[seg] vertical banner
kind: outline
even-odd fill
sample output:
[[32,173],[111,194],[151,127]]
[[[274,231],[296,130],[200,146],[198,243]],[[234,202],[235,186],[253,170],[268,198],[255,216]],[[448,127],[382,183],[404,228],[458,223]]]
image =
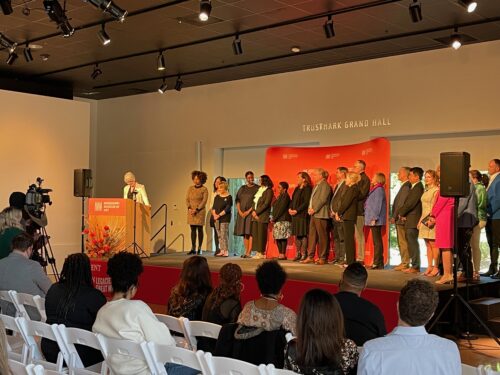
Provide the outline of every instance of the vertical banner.
[[[383,172],[387,178],[385,187],[387,199],[389,203],[390,168],[390,142],[384,138],[378,138],[370,141],[352,145],[323,147],[271,147],[266,150],[265,171],[271,178],[275,186],[281,181],[289,182],[290,187],[288,192],[291,196],[296,185],[298,173],[304,171],[309,173],[313,168],[322,168],[328,171],[330,175],[328,181],[332,188],[336,185],[335,169],[342,166],[351,170],[355,162],[360,159],[366,162],[366,173],[370,180],[375,172]],[[365,264],[369,265],[373,264],[373,245],[369,229],[365,226]],[[270,225],[268,239],[267,258],[277,257],[278,253],[272,234],[272,225]],[[387,226],[383,228],[384,262],[388,262],[388,233]],[[287,258],[295,257],[294,239],[290,238],[287,250]],[[334,256],[333,241],[332,237],[330,249],[329,260]]]

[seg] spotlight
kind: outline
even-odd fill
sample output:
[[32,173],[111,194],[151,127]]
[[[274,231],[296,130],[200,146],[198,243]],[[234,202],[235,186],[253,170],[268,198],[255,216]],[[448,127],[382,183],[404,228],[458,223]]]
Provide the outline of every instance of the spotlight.
[[458,0],[458,3],[464,7],[467,11],[469,13],[470,13],[474,12],[477,7],[477,1],[467,0]]
[[451,36],[451,47],[456,50],[458,50],[462,45],[462,37],[457,31],[457,29],[455,29],[455,33]]
[[210,15],[212,8],[211,1],[209,0],[200,0],[200,8],[199,19],[204,22],[207,21]]
[[10,15],[13,11],[11,0],[0,0],[0,6],[4,15]]
[[0,46],[9,50],[10,53],[14,52],[17,46],[17,43],[12,41],[7,37],[4,34],[0,33]]
[[107,33],[105,29],[105,25],[104,22],[101,26],[101,30],[98,31],[98,37],[101,42],[103,46],[105,46],[111,43],[111,39]]
[[420,2],[418,0],[414,0],[412,1],[414,2],[409,5],[409,11],[412,22],[415,23],[419,22],[423,20],[422,14],[422,10]]
[[331,38],[335,36],[335,32],[332,17],[332,15],[330,15],[329,14],[328,19],[323,26],[326,38]]
[[164,79],[162,84],[158,90],[158,91],[160,94],[164,94],[166,92],[167,88],[167,84]]
[[233,41],[232,45],[233,47],[233,51],[235,55],[239,55],[243,54],[242,43],[240,37],[239,39],[239,35],[236,35],[234,40]]
[[166,69],[165,62],[165,60],[162,52],[160,51],[157,62],[157,69],[158,71],[162,71]]
[[98,64],[96,64],[93,71],[91,75],[91,78],[94,80],[98,78],[102,73],[102,71],[98,66]]
[[175,90],[180,92],[181,91],[183,86],[183,82],[180,76],[178,76],[178,77],[175,84]]
[[65,11],[57,0],[44,0],[43,3],[45,9],[50,19],[57,24],[58,28],[62,31],[64,37],[72,36],[75,30],[70,24],[66,15]]
[[17,60],[18,56],[15,52],[11,52],[8,57],[6,61],[7,64],[10,65],[11,65]]
[[115,4],[114,4],[112,0],[85,0],[87,1],[97,8],[101,9],[104,12],[109,14],[121,22],[122,22],[126,19],[125,18],[128,13],[126,10],[124,10]]
[[32,55],[31,48],[27,44],[26,46],[23,51],[23,52],[26,62],[30,62],[33,61],[33,57]]

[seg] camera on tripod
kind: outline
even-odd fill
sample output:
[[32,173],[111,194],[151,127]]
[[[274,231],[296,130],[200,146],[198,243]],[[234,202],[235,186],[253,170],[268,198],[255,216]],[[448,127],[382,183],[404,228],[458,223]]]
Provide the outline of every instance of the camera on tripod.
[[44,228],[47,224],[47,218],[45,212],[45,208],[47,204],[52,206],[52,202],[49,193],[52,192],[52,189],[48,189],[42,188],[43,178],[38,177],[35,184],[30,185],[27,191],[26,195],[25,208],[27,212],[33,221],[40,226]]

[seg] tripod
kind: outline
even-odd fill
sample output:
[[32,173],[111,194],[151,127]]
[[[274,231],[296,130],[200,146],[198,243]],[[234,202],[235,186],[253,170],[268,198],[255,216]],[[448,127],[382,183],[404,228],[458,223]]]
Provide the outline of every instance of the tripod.
[[81,220],[81,253],[84,253],[85,251],[85,244],[84,246],[85,241],[84,237],[85,237],[84,233],[85,227],[85,198],[83,195],[82,200]]
[[135,192],[132,192],[133,196],[134,208],[134,212],[133,233],[133,242],[125,249],[127,250],[131,247],[133,247],[133,252],[141,257],[148,258],[150,258],[136,241],[136,231],[137,209],[137,191],[133,191]]
[[[459,314],[459,305],[461,304],[476,320],[486,331],[491,338],[496,341],[497,344],[500,345],[500,341],[490,329],[475,312],[468,303],[458,292],[457,267],[458,269],[458,211],[459,197],[454,197],[454,213],[453,217],[454,223],[454,236],[453,259],[453,292],[445,305],[438,314],[435,319],[429,327],[429,331],[432,330],[446,310],[450,307],[452,302],[454,303],[454,319],[453,324],[456,329],[456,338],[460,337]],[[463,336],[467,338],[468,332]]]

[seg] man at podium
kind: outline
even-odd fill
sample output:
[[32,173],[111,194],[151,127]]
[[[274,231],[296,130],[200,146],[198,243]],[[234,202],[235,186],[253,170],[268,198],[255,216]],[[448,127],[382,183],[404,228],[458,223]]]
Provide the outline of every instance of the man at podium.
[[123,188],[123,199],[129,199],[134,200],[134,194],[136,194],[136,202],[143,204],[147,206],[150,206],[146,191],[145,186],[138,183],[137,182],[134,174],[130,171],[124,174],[124,181],[127,185]]

